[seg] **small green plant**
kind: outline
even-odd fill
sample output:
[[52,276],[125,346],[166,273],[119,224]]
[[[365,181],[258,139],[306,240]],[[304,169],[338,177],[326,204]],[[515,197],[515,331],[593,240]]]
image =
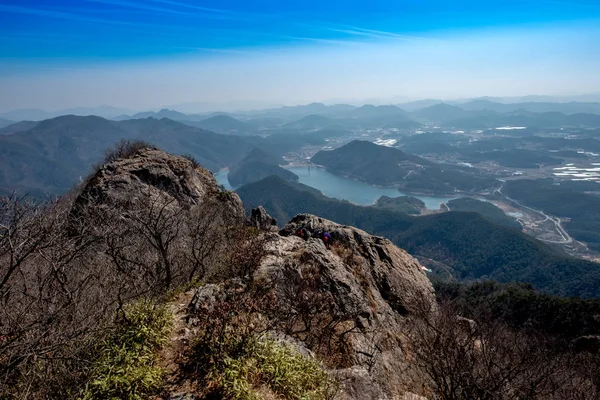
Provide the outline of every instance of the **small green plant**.
[[329,398],[335,388],[335,383],[326,372],[320,362],[313,358],[302,355],[286,344],[271,340],[263,341],[255,341],[248,347],[243,355],[237,358],[226,357],[223,362],[224,367],[222,371],[211,371],[211,375],[220,385],[225,398],[233,400],[258,400],[262,398],[256,388],[266,388],[281,398],[288,400],[323,400]]
[[213,309],[208,309],[195,315],[197,326],[202,328],[197,335],[191,367],[200,379],[201,386],[205,387],[207,398],[223,398],[231,400],[261,400],[265,390],[280,399],[293,400],[324,400],[330,398],[336,388],[335,382],[327,373],[321,363],[314,357],[302,355],[292,346],[264,336],[266,327],[258,312],[260,307],[255,298],[240,293],[227,300],[213,304]]
[[161,387],[163,371],[155,363],[155,353],[165,342],[170,332],[172,324],[172,315],[164,305],[157,305],[147,300],[141,300],[134,303],[127,305],[118,313],[119,320],[116,327],[111,331],[103,341],[98,350],[99,358],[94,364],[91,376],[80,397],[81,400],[104,399],[112,399],[141,400],[158,391]]

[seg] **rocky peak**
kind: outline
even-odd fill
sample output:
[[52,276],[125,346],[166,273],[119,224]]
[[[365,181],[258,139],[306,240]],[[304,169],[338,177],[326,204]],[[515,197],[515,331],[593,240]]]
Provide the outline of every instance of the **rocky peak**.
[[101,166],[83,188],[76,201],[79,206],[84,205],[91,201],[102,204],[125,207],[133,205],[140,200],[156,198],[158,196],[176,201],[179,205],[187,207],[199,204],[205,201],[207,197],[221,194],[223,199],[235,214],[241,217],[244,215],[242,203],[238,196],[231,192],[221,193],[216,180],[211,172],[201,167],[188,158],[172,155],[158,149],[150,147],[146,147],[138,150],[129,156],[111,161]]
[[[337,343],[339,355],[328,361],[332,374],[341,380],[344,399],[382,399],[401,398],[411,387],[406,387],[407,355],[404,350],[408,347],[405,333],[409,315],[424,304],[431,308],[435,302],[432,285],[414,258],[385,239],[372,235],[353,227],[340,225],[313,215],[298,215],[278,233],[266,233],[265,256],[251,278],[252,286],[262,293],[266,290],[268,300],[263,311],[267,317],[280,322],[273,324],[279,332],[302,343],[308,350],[322,355],[328,352],[333,343]],[[211,309],[210,301],[226,297],[231,284],[225,283],[218,285],[208,285],[199,289],[190,308],[193,313]],[[320,237],[325,230],[331,234],[334,243],[328,249]],[[306,240],[295,233],[302,229],[309,231],[312,236]]]
[[337,255],[347,264],[355,260],[369,269],[374,283],[385,301],[397,312],[401,314],[407,314],[410,310],[415,298],[421,299],[424,295],[432,298],[433,289],[428,279],[424,274],[417,260],[385,238],[371,235],[357,228],[338,224],[314,215],[302,214],[292,219],[279,233],[283,237],[297,236],[297,232],[303,229],[308,232],[311,238],[307,244],[324,248],[321,240],[324,232],[329,232],[332,238],[332,253]]

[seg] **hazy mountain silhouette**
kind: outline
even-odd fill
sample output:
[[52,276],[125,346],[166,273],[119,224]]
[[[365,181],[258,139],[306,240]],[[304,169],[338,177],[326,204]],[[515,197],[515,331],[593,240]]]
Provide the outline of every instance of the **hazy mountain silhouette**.
[[112,121],[97,117],[64,116],[40,122],[29,129],[10,135],[0,136],[0,189],[4,194],[16,190],[23,192],[31,192],[38,195],[44,192],[51,193],[61,193],[86,176],[92,165],[100,160],[105,149],[110,147],[120,139],[144,140],[178,154],[192,154],[203,166],[216,171],[237,161],[263,141],[259,138],[245,138],[220,134],[193,127],[167,119],[158,120],[153,118],[122,121]]
[[182,122],[189,125],[216,132],[226,134],[255,134],[256,128],[252,125],[227,115],[216,115],[209,118],[198,121],[181,120]]
[[0,128],[2,128],[13,124],[16,122],[7,119],[1,118],[0,119]]

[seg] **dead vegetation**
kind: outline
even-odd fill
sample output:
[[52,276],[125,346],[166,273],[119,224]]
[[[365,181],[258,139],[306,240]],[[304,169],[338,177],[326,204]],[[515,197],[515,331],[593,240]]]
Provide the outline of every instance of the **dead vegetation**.
[[512,329],[503,323],[483,315],[476,322],[459,317],[450,303],[442,303],[436,311],[424,305],[412,321],[410,333],[411,345],[409,352],[412,358],[411,363],[420,376],[420,391],[429,399],[452,400],[459,399],[504,400],[533,399],[557,399],[573,400],[596,399],[600,394],[600,375],[596,366],[599,360],[598,354],[575,351],[569,346],[533,331]]
[[34,203],[26,198],[0,198],[0,393],[7,398],[67,398],[84,386],[93,370],[93,345],[117,322],[120,311],[139,299],[157,302],[172,289],[194,282],[228,276],[246,276],[252,264],[256,264],[260,258],[260,239],[256,231],[245,227],[219,197],[227,195],[216,193],[199,206],[185,207],[169,196],[141,196],[126,209],[114,208],[88,200],[85,207],[73,213],[74,202],[68,197],[43,204]]

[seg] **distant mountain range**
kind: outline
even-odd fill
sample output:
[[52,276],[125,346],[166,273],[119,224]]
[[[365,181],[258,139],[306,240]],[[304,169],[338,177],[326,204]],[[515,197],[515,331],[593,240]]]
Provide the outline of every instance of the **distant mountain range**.
[[188,125],[194,126],[219,133],[244,135],[255,134],[257,131],[257,127],[248,122],[244,122],[227,115],[217,115],[198,121],[192,121],[183,119],[180,121]]
[[66,115],[89,116],[93,115],[105,118],[112,118],[117,117],[120,115],[131,113],[130,110],[107,106],[102,106],[98,107],[82,107],[53,111],[46,111],[38,109],[20,109],[4,113],[0,113],[0,117],[15,121],[24,121],[22,120],[39,121]]
[[5,126],[11,121],[38,121],[64,115],[95,115],[115,120],[142,119],[150,117],[159,119],[166,118],[221,133],[248,135],[266,129],[282,128],[305,129],[312,129],[336,126],[351,128],[387,128],[410,129],[417,128],[422,124],[433,124],[451,128],[464,129],[482,129],[507,125],[518,125],[541,128],[574,127],[598,127],[600,116],[600,102],[564,102],[530,101],[510,103],[495,101],[491,98],[482,98],[463,101],[458,100],[446,102],[433,99],[423,100],[397,105],[371,105],[355,106],[347,104],[326,105],[322,103],[312,103],[307,105],[289,106],[263,110],[231,113],[185,113],[172,109],[134,113],[123,113],[124,110],[112,107],[80,108],[51,112],[33,109],[29,110],[16,110],[8,113],[0,114],[0,127]]
[[277,146],[269,144],[259,137],[246,138],[219,134],[193,127],[168,119],[143,119],[120,121],[112,121],[93,116],[88,117],[64,116],[36,123],[22,123],[24,130],[14,134],[0,136],[0,193],[6,194],[16,190],[21,193],[27,192],[40,197],[46,194],[58,194],[70,189],[77,182],[85,177],[95,163],[101,160],[104,151],[120,139],[143,140],[177,154],[191,154],[204,166],[215,172],[238,161],[256,147],[265,146],[273,153],[277,154]]

